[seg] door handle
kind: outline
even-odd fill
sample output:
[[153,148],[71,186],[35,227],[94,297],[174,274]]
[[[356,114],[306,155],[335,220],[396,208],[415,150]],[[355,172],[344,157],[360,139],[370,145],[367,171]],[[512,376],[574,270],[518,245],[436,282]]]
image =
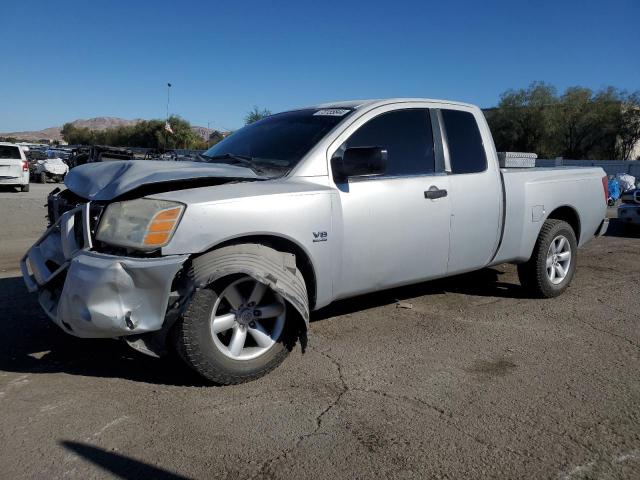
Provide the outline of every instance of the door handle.
[[436,199],[445,197],[449,194],[448,193],[446,189],[438,189],[437,187],[433,186],[430,189],[424,192],[424,197],[427,199]]

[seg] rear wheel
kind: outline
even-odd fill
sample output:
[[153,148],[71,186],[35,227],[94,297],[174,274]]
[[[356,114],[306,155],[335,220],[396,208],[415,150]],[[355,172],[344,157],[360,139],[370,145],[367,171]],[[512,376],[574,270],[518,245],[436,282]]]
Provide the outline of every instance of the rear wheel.
[[40,183],[44,184],[47,183],[47,177],[46,173],[42,172],[39,176]]
[[218,384],[236,384],[259,378],[274,369],[285,359],[289,352],[284,340],[287,333],[287,306],[283,297],[266,285],[246,275],[223,278],[214,285],[196,292],[179,325],[176,337],[177,349],[181,357],[202,376]]
[[518,265],[518,276],[523,287],[536,297],[550,298],[555,297],[564,292],[569,285],[575,273],[577,256],[577,242],[575,234],[571,226],[566,222],[555,219],[548,219],[543,225],[530,260],[523,264]]
[[28,184],[24,185],[21,185],[20,188],[21,192],[29,192],[30,188],[30,185]]

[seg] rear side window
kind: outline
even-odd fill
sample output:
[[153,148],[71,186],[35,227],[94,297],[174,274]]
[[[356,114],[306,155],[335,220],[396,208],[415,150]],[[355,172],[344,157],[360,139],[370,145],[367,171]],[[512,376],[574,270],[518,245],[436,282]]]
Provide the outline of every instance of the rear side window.
[[456,174],[475,173],[484,171],[487,167],[487,161],[480,132],[475,118],[472,113],[456,110],[441,110],[443,120],[448,144],[452,173]]
[[411,109],[409,110],[400,110],[384,113],[372,119],[361,127],[343,144],[342,148],[361,147],[380,147],[387,150],[388,156],[386,176],[420,175],[434,172],[434,148],[431,123],[428,109]]
[[0,145],[0,159],[21,159],[19,148],[15,146]]

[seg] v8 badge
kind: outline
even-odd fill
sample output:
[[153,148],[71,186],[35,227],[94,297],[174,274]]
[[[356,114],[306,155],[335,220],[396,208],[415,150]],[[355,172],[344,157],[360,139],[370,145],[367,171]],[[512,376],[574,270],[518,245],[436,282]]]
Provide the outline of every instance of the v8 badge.
[[319,231],[317,232],[313,232],[313,238],[314,236],[313,242],[323,242],[327,241],[327,239],[328,235],[326,231]]

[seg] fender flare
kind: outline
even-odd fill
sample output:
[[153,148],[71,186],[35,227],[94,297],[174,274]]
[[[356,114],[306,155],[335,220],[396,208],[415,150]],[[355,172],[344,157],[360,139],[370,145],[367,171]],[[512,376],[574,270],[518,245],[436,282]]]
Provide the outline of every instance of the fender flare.
[[196,288],[202,288],[223,277],[235,274],[245,274],[267,285],[282,296],[288,303],[294,307],[304,321],[304,333],[308,329],[309,321],[309,303],[306,286],[303,276],[296,267],[295,255],[278,251],[264,245],[255,243],[231,245],[214,250],[192,259],[192,279]]

